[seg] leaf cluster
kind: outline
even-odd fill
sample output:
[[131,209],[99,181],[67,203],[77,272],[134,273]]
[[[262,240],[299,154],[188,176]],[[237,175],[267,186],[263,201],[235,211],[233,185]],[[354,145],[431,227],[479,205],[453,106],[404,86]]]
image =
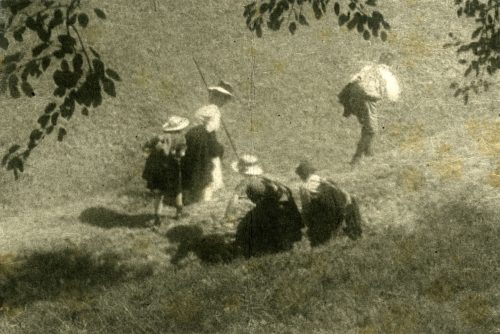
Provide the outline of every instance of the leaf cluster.
[[471,91],[477,93],[488,90],[491,83],[487,80],[483,79],[484,74],[491,76],[495,75],[500,68],[500,0],[455,0],[455,6],[457,6],[457,16],[461,18],[473,20],[476,25],[470,36],[470,40],[465,42],[461,40],[452,33],[448,35],[453,41],[444,45],[446,47],[455,47],[458,55],[460,56],[459,63],[465,66],[464,77],[469,77],[473,72],[476,78],[466,85],[461,87],[456,83],[451,84],[451,88],[455,90],[455,96],[462,96],[466,104],[469,99],[469,94]]
[[382,13],[376,10],[377,0],[339,0],[335,1],[325,0],[260,0],[258,1],[253,1],[245,6],[244,13],[247,27],[259,37],[263,36],[263,28],[267,28],[273,31],[277,31],[284,25],[286,25],[291,34],[295,34],[299,26],[307,26],[309,23],[306,13],[308,9],[312,9],[315,18],[319,20],[324,17],[327,12],[328,7],[333,6],[333,12],[338,17],[338,26],[345,26],[350,30],[356,30],[366,41],[373,37],[380,37],[384,42],[387,38],[387,32],[390,28],[390,24],[385,19]]
[[[2,166],[13,171],[16,179],[24,169],[24,163],[32,151],[46,136],[56,131],[58,140],[62,141],[67,133],[63,123],[70,120],[78,108],[84,116],[89,116],[89,109],[99,107],[103,100],[103,92],[112,97],[116,96],[115,82],[121,80],[119,74],[105,65],[97,51],[82,41],[81,34],[91,21],[91,17],[81,6],[81,0],[52,1],[16,0],[3,0],[1,4],[2,9],[9,12],[7,22],[0,23],[0,49],[9,50],[16,44],[25,44],[25,35],[32,34],[38,42],[30,46],[31,52],[13,52],[5,56],[1,62],[0,83],[0,93],[7,92],[13,98],[20,98],[23,94],[31,98],[36,95],[33,82],[48,72],[52,73],[51,77],[56,88],[52,93],[53,101],[49,102],[37,120],[38,127],[31,131],[27,143],[23,148],[20,144],[11,145],[1,162]],[[93,12],[98,19],[106,19],[106,14],[101,9],[95,8]]]

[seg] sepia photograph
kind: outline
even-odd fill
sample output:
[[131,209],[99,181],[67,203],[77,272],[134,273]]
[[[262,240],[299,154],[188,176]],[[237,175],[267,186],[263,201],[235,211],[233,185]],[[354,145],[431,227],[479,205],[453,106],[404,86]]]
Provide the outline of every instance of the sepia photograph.
[[92,334],[96,333],[347,334],[500,334],[500,0],[0,0],[0,334]]

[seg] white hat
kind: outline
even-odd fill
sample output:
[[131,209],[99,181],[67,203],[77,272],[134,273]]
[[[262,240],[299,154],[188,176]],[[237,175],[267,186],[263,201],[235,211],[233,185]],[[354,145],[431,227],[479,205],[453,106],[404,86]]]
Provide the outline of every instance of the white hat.
[[210,104],[202,107],[198,109],[195,113],[195,117],[201,120],[209,119],[213,119],[220,118],[221,114],[218,107],[214,104]]
[[189,120],[186,118],[178,116],[171,116],[165,124],[163,124],[163,131],[166,132],[178,131],[183,129],[187,127],[189,124]]
[[232,86],[228,83],[222,80],[217,84],[219,85],[215,86],[208,87],[208,91],[211,92],[216,92],[228,97],[233,97],[233,90]]
[[232,169],[237,172],[246,175],[259,175],[263,174],[263,171],[261,167],[257,164],[258,160],[256,156],[250,155],[244,154],[246,155],[241,156],[239,160],[237,161],[232,162],[231,165]]

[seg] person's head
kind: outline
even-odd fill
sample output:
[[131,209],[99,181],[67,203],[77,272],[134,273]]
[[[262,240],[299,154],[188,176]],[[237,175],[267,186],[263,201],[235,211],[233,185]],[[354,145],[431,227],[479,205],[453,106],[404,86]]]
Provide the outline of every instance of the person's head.
[[232,86],[228,83],[222,80],[221,80],[217,86],[210,87],[208,88],[209,96],[209,103],[214,104],[220,107],[221,107],[231,100],[233,96],[233,90]]
[[220,112],[216,106],[212,105],[208,105],[201,108],[195,113],[196,118],[198,118],[202,123],[207,131],[210,132],[217,131],[220,127],[220,119],[221,117]]
[[313,165],[309,160],[304,160],[300,162],[295,171],[295,173],[299,176],[302,181],[306,181],[309,177],[311,175],[315,173],[316,169]]
[[262,175],[263,171],[261,167],[258,163],[258,157],[251,155],[245,154],[240,157],[238,161],[234,161],[231,165],[232,169],[242,175],[249,176],[255,176]]
[[172,145],[172,141],[170,135],[168,134],[162,134],[164,135],[160,135],[155,138],[154,147],[157,151],[161,152],[161,151],[167,155],[169,154]]
[[391,66],[395,59],[395,55],[393,53],[387,52],[385,52],[381,54],[379,60],[379,64],[383,64],[389,66]]
[[248,184],[246,188],[245,192],[249,200],[256,204],[259,204],[265,197],[266,199],[266,194],[267,190],[265,184],[260,180],[256,178],[252,178]]

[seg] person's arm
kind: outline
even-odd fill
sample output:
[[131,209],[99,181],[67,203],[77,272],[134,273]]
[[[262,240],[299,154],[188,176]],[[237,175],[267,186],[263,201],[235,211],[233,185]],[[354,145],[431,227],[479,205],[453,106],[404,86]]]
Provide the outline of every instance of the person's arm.
[[224,221],[233,221],[236,219],[235,214],[236,207],[240,198],[244,197],[246,186],[246,182],[242,180],[235,189],[234,193],[227,205],[224,216]]

